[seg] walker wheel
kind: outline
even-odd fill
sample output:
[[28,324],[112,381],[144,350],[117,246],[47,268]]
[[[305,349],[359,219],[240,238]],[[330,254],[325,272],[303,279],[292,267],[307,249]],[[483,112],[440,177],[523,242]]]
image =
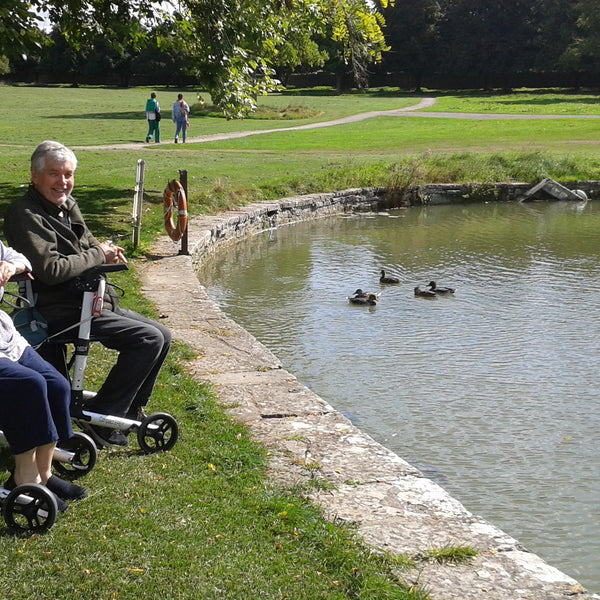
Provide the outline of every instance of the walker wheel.
[[43,533],[50,529],[55,523],[58,511],[56,498],[53,493],[43,486],[38,484],[26,484],[15,487],[7,496],[2,507],[3,516],[10,531],[14,533]]
[[137,433],[138,444],[143,451],[148,454],[160,451],[169,451],[175,444],[179,436],[179,431],[177,422],[174,417],[166,413],[155,413],[145,418],[141,423]]
[[89,473],[93,468],[97,462],[98,452],[96,444],[90,436],[82,432],[76,431],[70,439],[60,443],[60,448],[74,455],[66,462],[59,460],[54,461],[54,468],[60,475],[72,480],[83,476]]

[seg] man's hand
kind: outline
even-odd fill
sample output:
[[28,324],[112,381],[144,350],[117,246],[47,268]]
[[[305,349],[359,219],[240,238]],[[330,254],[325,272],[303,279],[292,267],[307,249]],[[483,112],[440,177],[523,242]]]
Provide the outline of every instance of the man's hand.
[[100,246],[104,253],[105,257],[106,263],[111,264],[116,264],[119,262],[127,263],[124,253],[124,249],[118,246],[114,245],[112,241],[108,240],[109,241],[102,242]]

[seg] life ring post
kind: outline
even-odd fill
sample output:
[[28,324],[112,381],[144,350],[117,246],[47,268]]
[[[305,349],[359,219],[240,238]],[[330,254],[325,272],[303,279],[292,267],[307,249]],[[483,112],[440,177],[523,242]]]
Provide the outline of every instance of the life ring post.
[[183,182],[174,179],[168,182],[163,195],[163,217],[165,228],[170,238],[175,242],[181,241],[182,245],[179,254],[188,254],[187,233],[187,171],[179,171],[181,177]]
[[[188,230],[187,226],[186,226],[181,239],[181,247],[178,253],[180,255],[189,255],[188,246]],[[188,185],[187,170],[179,170],[179,178],[181,183],[184,190],[186,199],[188,198]]]

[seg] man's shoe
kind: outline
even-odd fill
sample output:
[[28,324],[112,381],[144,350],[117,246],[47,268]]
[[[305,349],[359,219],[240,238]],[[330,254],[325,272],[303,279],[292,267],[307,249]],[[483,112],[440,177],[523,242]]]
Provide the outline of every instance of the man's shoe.
[[137,421],[141,422],[149,416],[144,411],[143,407],[131,407],[124,418]]
[[150,139],[149,135],[148,137],[147,135],[145,142],[148,143],[149,143]]
[[174,140],[174,143],[177,144],[178,143],[178,139],[177,136]]
[[128,446],[129,441],[128,437],[122,431],[91,425],[80,421],[79,424],[86,434],[87,433],[100,448],[105,446],[120,447]]

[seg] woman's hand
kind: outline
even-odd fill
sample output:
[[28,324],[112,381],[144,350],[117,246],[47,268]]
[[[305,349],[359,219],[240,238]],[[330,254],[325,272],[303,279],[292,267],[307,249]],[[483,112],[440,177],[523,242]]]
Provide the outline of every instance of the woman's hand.
[[4,286],[7,282],[17,271],[16,265],[14,263],[6,261],[0,261],[0,286]]

